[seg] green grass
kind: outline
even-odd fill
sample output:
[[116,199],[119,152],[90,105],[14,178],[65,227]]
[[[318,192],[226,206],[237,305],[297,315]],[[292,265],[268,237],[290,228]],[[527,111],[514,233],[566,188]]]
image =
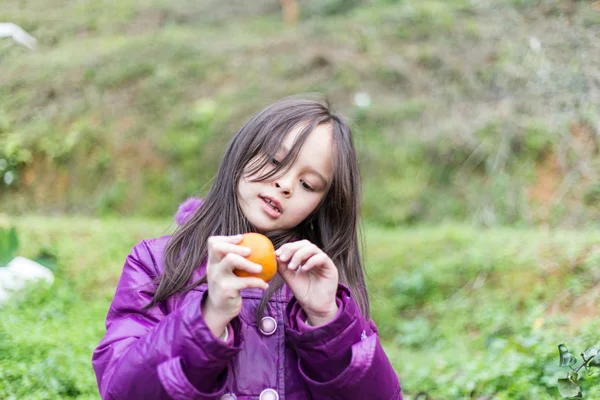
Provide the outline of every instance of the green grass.
[[[435,399],[465,399],[492,394],[502,399],[557,399],[556,378],[565,376],[565,370],[558,367],[557,345],[562,342],[579,352],[600,342],[597,330],[600,326],[596,318],[599,277],[596,271],[600,262],[599,232],[581,232],[505,229],[479,230],[463,226],[445,226],[397,231],[374,229],[368,231],[372,290],[374,294],[373,313],[384,338],[391,358],[403,380],[405,389],[411,393],[426,391]],[[592,381],[585,382],[588,397],[600,393]]]
[[[556,379],[566,376],[566,370],[558,368],[558,343],[564,343],[575,355],[590,346],[600,344],[597,318],[600,252],[598,231],[552,231],[503,228],[483,230],[463,225],[450,224],[410,229],[388,229],[368,224],[366,228],[366,255],[373,316],[379,328],[386,350],[398,373],[408,399],[423,390],[433,399],[469,399],[496,393],[495,399],[557,399]],[[26,297],[3,308],[0,323],[0,398],[15,399],[98,398],[95,379],[91,365],[91,354],[104,332],[104,319],[127,253],[141,239],[168,234],[173,226],[169,220],[122,220],[34,217],[17,218],[0,216],[0,226],[16,225],[21,244],[20,255],[34,258],[41,250],[55,257],[56,281],[51,289],[31,288]],[[600,383],[593,377],[581,382],[587,399],[600,395]]]
[[[34,259],[42,250],[56,258],[56,283],[49,289],[32,287],[26,298],[12,302],[2,309],[2,318],[0,324],[0,399],[49,399],[64,398],[99,399],[94,375],[91,365],[91,355],[104,330],[104,320],[125,258],[135,243],[145,238],[167,234],[169,227],[169,222],[159,222],[128,220],[125,228],[122,221],[95,220],[91,219],[29,217],[16,220],[21,246],[20,254]],[[0,224],[7,224],[7,217],[0,217]]]

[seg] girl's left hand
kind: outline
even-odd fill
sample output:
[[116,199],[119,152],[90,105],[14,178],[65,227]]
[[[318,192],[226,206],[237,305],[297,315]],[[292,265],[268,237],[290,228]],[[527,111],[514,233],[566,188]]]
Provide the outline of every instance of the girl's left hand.
[[296,299],[307,315],[311,324],[315,326],[322,325],[330,321],[336,316],[338,309],[336,301],[336,295],[338,284],[338,270],[328,255],[308,240],[303,240],[295,242],[286,243],[276,251],[278,262],[278,272],[291,289]]

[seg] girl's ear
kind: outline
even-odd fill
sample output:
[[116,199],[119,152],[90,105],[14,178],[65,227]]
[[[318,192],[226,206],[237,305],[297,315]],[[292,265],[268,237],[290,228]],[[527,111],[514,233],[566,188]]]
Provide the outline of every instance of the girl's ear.
[[191,197],[179,205],[175,218],[178,225],[182,225],[190,219],[203,204],[203,199],[195,197]]

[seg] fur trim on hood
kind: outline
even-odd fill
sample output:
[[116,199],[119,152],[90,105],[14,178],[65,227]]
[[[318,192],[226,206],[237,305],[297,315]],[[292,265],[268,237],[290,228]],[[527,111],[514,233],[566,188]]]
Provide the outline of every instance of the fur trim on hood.
[[196,197],[190,197],[182,203],[179,206],[176,214],[175,219],[178,225],[182,225],[190,219],[196,212],[200,208],[203,203],[203,199]]

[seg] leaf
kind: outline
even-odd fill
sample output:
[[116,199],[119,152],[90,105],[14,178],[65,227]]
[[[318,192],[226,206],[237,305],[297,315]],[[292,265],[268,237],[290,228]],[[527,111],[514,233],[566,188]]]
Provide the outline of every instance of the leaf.
[[588,364],[588,366],[593,367],[600,367],[600,353],[598,353]]
[[584,361],[586,361],[594,357],[598,354],[598,349],[594,347],[590,347],[583,353]]
[[17,234],[16,230],[13,226],[9,231],[3,230],[5,229],[0,229],[0,267],[5,266],[15,257],[19,246]]
[[9,239],[8,241],[9,233],[4,229],[0,228],[0,266],[6,266],[9,261],[11,261],[9,251]]
[[8,249],[9,253],[16,254],[17,250],[18,250],[19,244],[16,229],[15,227],[12,227],[9,232],[8,235]]
[[576,363],[576,360],[574,356],[569,352],[564,344],[560,344],[558,347],[559,351],[560,359],[559,367],[570,367]]
[[566,378],[558,379],[558,388],[559,392],[563,397],[568,398],[582,398],[583,396],[579,386],[576,382],[578,381],[573,382]]

